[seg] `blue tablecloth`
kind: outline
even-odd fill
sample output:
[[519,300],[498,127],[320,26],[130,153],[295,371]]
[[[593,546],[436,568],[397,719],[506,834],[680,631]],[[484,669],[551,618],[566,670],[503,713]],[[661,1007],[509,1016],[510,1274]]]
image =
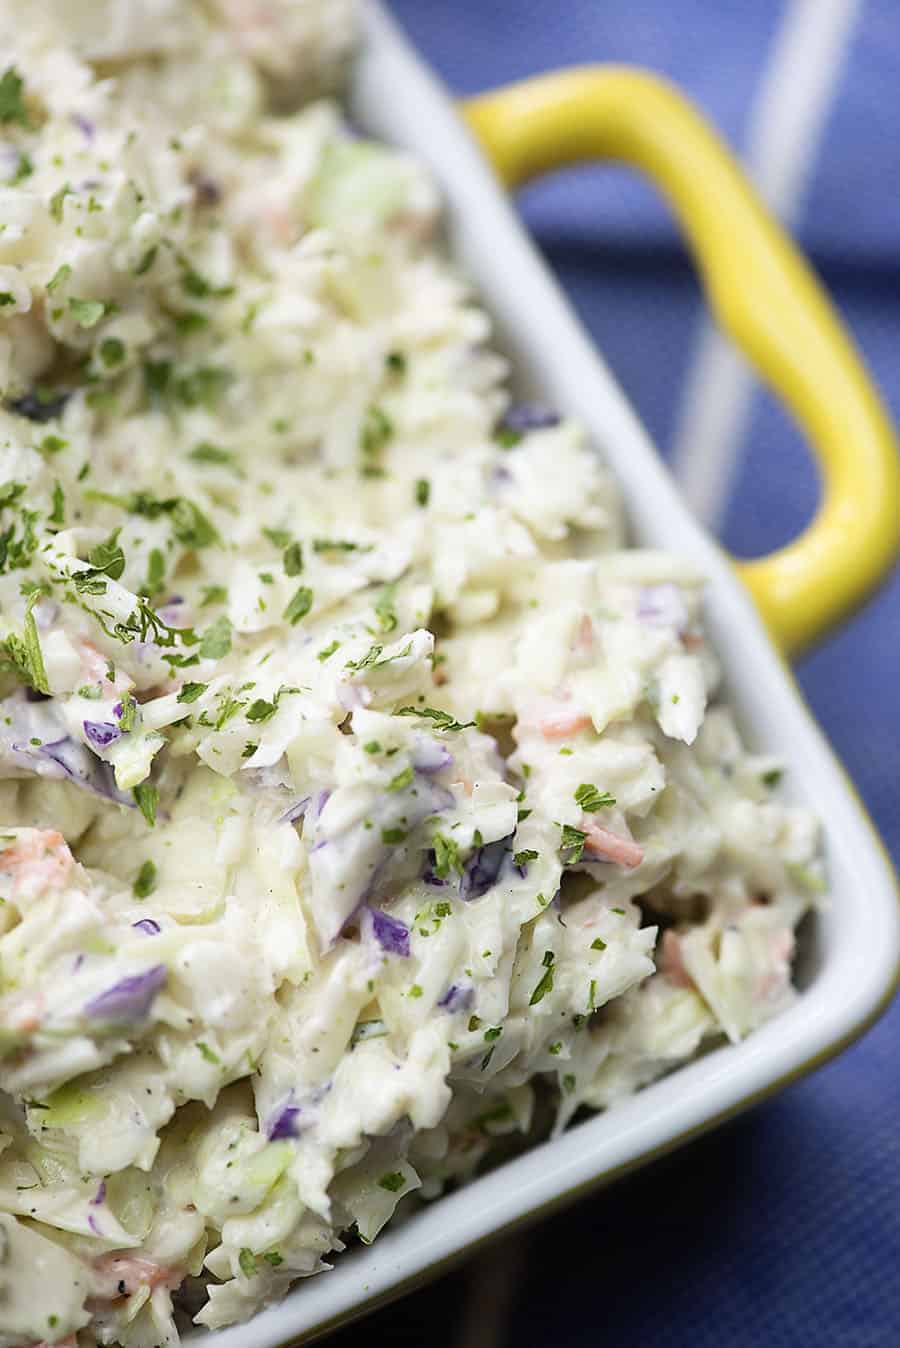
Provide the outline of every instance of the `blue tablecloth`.
[[[597,1345],[658,1348],[892,1348],[900,1343],[900,1009],[896,1005],[862,1041],[825,1069],[715,1135],[477,1259],[476,1263],[330,1340],[343,1348],[358,1340],[433,1348],[578,1348]],[[454,91],[470,92],[561,64],[595,60],[636,62],[667,73],[690,92],[738,149],[744,149],[755,101],[787,22],[822,20],[812,10],[841,9],[841,0],[719,0],[567,0],[549,5],[531,0],[391,0],[391,8]],[[528,225],[664,454],[670,447],[703,309],[689,263],[670,219],[648,187],[617,171],[582,170],[530,188],[521,202]],[[848,0],[846,31],[822,134],[795,224],[897,417],[900,413],[900,8],[895,0]],[[799,666],[799,679],[815,712],[855,780],[896,861],[900,863],[900,577],[895,576],[872,604]],[[752,555],[789,538],[808,516],[815,497],[815,477],[800,439],[767,394],[755,393],[743,466],[725,514],[723,537],[736,552]]]

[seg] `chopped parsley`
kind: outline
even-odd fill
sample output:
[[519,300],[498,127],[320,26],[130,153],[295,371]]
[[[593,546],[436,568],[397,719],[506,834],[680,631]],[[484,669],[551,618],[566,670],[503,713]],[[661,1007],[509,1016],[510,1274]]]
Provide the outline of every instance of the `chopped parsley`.
[[22,96],[24,84],[23,80],[14,66],[8,66],[0,79],[0,124],[16,123],[27,128],[29,124],[27,113]]
[[397,827],[385,828],[381,830],[381,840],[386,845],[397,845],[402,843],[407,839],[407,834],[404,829]]
[[200,656],[205,659],[221,659],[231,651],[232,633],[232,625],[227,616],[222,615],[204,632],[200,640],[199,651]]
[[313,551],[318,554],[331,552],[348,553],[359,551],[364,552],[372,551],[369,545],[361,545],[353,541],[337,539],[315,538],[313,542]]
[[577,864],[582,858],[585,840],[587,836],[586,832],[580,830],[569,825],[562,825],[561,850],[564,854],[564,862],[568,865]]
[[602,951],[606,949],[607,947],[606,943],[599,936],[591,942],[591,949]]
[[133,795],[136,803],[150,828],[155,826],[158,801],[158,789],[148,782],[143,782],[133,788]]
[[380,1187],[390,1192],[396,1193],[404,1187],[405,1181],[403,1174],[400,1172],[389,1172],[380,1177],[377,1182]]
[[532,993],[528,1005],[533,1006],[542,1001],[546,994],[553,990],[553,968],[556,956],[552,950],[546,950],[543,959],[544,973]]
[[29,602],[25,615],[23,637],[10,633],[3,644],[3,648],[8,659],[19,677],[37,691],[49,696],[51,691],[46,672],[36,624],[32,610],[37,594]]
[[360,447],[364,455],[373,456],[379,453],[390,441],[394,433],[393,425],[382,409],[375,405],[370,405],[366,411],[360,433]]
[[276,695],[275,701],[271,702],[261,699],[257,699],[252,702],[246,713],[247,720],[253,723],[259,723],[266,722],[274,716],[277,710],[278,699]]
[[241,1270],[244,1275],[249,1278],[255,1275],[257,1268],[257,1264],[256,1257],[249,1248],[245,1247],[240,1250],[238,1262]]
[[600,792],[595,785],[583,783],[575,791],[574,798],[584,811],[590,813],[595,812],[602,808],[610,807],[616,805],[616,799],[609,792]]
[[405,707],[397,710],[396,715],[403,716],[416,716],[429,719],[433,722],[436,730],[445,731],[458,731],[475,726],[475,722],[460,723],[449,713],[442,710],[427,707],[423,708]]
[[200,682],[188,682],[183,685],[178,694],[176,701],[180,704],[189,704],[195,702],[207,689],[208,685]]
[[396,581],[385,586],[374,606],[375,613],[379,621],[382,632],[391,632],[396,628],[398,621],[394,605],[396,590]]
[[69,298],[69,310],[76,323],[81,327],[87,329],[93,328],[103,317],[106,312],[107,306],[102,301],[76,298]]
[[62,264],[57,270],[47,284],[46,288],[48,293],[52,293],[67,280],[73,270],[69,264]]
[[124,361],[126,353],[125,345],[119,338],[109,337],[100,342],[99,352],[102,363],[108,368],[113,368]]
[[263,535],[275,546],[282,549],[286,548],[292,542],[291,535],[288,531],[274,528],[264,527],[262,530]]
[[443,834],[437,833],[432,836],[432,845],[435,857],[434,868],[435,875],[441,879],[448,879],[452,873],[461,874],[463,867],[457,843]]
[[54,485],[52,496],[52,510],[48,517],[48,522],[52,524],[61,526],[64,524],[65,510],[65,495],[62,486],[57,480]]
[[194,462],[233,467],[235,459],[234,452],[209,442],[204,441],[198,443],[189,453],[188,457]]
[[142,864],[133,884],[133,893],[135,898],[140,899],[146,898],[156,889],[157,881],[157,868],[153,860],[147,859]]
[[302,545],[298,542],[292,542],[285,549],[282,560],[285,573],[289,578],[299,575],[303,570],[303,554]]
[[513,858],[514,865],[521,867],[527,866],[528,863],[538,859],[539,855],[537,851],[529,849],[525,849],[514,853]]
[[225,586],[215,584],[203,586],[201,591],[203,596],[201,607],[205,607],[217,604],[226,603],[228,599],[228,592]]
[[313,603],[313,591],[305,586],[300,586],[286,607],[283,614],[283,619],[294,625],[309,613]]
[[[197,1041],[197,1047],[204,1060],[215,1065],[221,1065],[221,1059],[204,1041]],[[241,1258],[244,1252],[243,1250]]]
[[414,498],[417,505],[423,508],[428,505],[430,497],[430,484],[427,479],[421,478],[416,481],[414,488]]
[[414,772],[411,765],[407,765],[403,770],[390,780],[387,789],[390,791],[400,791],[411,785],[414,779]]
[[321,650],[317,653],[317,660],[321,662],[325,661],[339,649],[340,645],[340,641],[334,640],[326,647]]
[[123,732],[128,733],[134,729],[137,711],[137,704],[136,700],[132,695],[128,694],[123,696],[120,704],[121,709],[117,718],[119,727]]

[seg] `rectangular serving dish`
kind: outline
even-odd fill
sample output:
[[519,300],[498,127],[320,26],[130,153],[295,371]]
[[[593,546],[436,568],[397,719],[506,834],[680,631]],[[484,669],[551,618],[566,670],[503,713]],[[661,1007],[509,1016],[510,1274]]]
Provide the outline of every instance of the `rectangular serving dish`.
[[410,1288],[488,1240],[674,1148],[815,1068],[858,1036],[888,1004],[895,985],[900,954],[900,913],[892,868],[862,808],[725,555],[692,519],[640,424],[546,269],[449,99],[381,8],[371,0],[364,8],[366,33],[351,92],[351,117],[369,135],[410,149],[429,164],[446,198],[449,243],[496,323],[496,344],[512,359],[517,389],[577,418],[586,426],[621,485],[635,542],[661,547],[691,559],[708,577],[707,626],[725,667],[728,694],[754,747],[785,759],[787,797],[809,804],[824,821],[831,901],[805,929],[798,972],[802,992],[792,1008],[737,1046],[722,1047],[669,1075],[602,1115],[597,1115],[388,1228],[372,1247],[340,1255],[333,1271],[299,1283],[283,1303],[216,1335],[216,1348],[264,1348],[304,1344]]

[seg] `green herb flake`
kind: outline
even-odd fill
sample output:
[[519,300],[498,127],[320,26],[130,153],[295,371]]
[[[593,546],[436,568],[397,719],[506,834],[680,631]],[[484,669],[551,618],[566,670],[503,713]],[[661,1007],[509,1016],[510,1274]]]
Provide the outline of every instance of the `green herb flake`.
[[431,490],[429,480],[422,478],[416,480],[414,488],[414,497],[416,504],[420,507],[425,508],[429,503]]
[[403,1174],[400,1172],[389,1172],[379,1178],[377,1182],[380,1187],[390,1192],[396,1193],[404,1187],[405,1181]]
[[119,727],[123,732],[128,733],[134,729],[135,725],[138,705],[135,698],[130,694],[122,697],[120,705],[121,710],[117,718]]
[[189,453],[188,457],[194,462],[214,465],[233,466],[235,457],[233,452],[229,450],[209,442],[204,441],[197,444]]
[[598,788],[592,784],[583,783],[575,790],[574,797],[577,804],[586,812],[592,813],[604,808],[615,806],[616,800],[609,792],[600,792]]
[[783,770],[779,768],[775,768],[767,771],[762,774],[761,781],[767,788],[772,789],[778,786],[783,776]]
[[188,682],[183,685],[178,694],[176,701],[180,704],[189,704],[195,702],[208,688],[207,684],[199,682]]
[[52,293],[58,288],[63,285],[71,274],[73,268],[68,264],[62,264],[56,271],[53,276],[47,284],[46,288],[48,293]]
[[22,77],[14,66],[8,66],[0,79],[0,124],[16,123],[27,128],[29,124],[27,112],[22,95],[24,84]]
[[396,629],[398,621],[394,605],[396,592],[396,581],[385,586],[374,606],[374,610],[380,624],[381,630],[386,633]]
[[602,951],[607,948],[607,944],[600,937],[596,937],[591,943],[590,949],[595,950]]
[[54,454],[59,452],[68,447],[68,441],[52,434],[44,436],[38,448],[44,453]]
[[270,1251],[263,1254],[263,1259],[273,1268],[281,1265],[284,1261],[282,1256],[276,1251]]
[[503,1032],[502,1027],[492,1027],[484,1032],[484,1040],[487,1042],[492,1042],[498,1040],[501,1036]]
[[221,585],[214,584],[202,587],[202,592],[203,598],[201,603],[201,607],[206,607],[218,604],[222,604],[228,602],[228,593],[227,588]]
[[137,265],[134,270],[134,276],[141,276],[147,273],[152,267],[156,259],[158,248],[154,245],[147,249],[139,260]]
[[381,830],[381,840],[386,845],[397,845],[403,843],[406,839],[408,835],[404,829],[396,827],[386,828]]
[[582,858],[585,840],[587,836],[586,832],[580,830],[569,825],[562,825],[561,850],[565,855],[564,859],[566,865],[576,865]]
[[156,864],[148,858],[142,864],[133,884],[133,894],[136,899],[145,899],[156,889],[158,876]]
[[543,963],[545,971],[532,993],[529,1002],[530,1007],[536,1005],[553,989],[553,970],[555,955],[552,949],[544,952]]
[[568,1093],[574,1092],[576,1088],[576,1078],[574,1074],[568,1073],[563,1076],[562,1081],[563,1089]]
[[313,593],[311,589],[305,586],[300,586],[295,593],[285,609],[282,618],[294,625],[309,613],[313,604]]
[[340,642],[334,640],[326,647],[317,653],[317,661],[324,662],[340,648]]
[[507,449],[513,448],[520,444],[524,437],[522,432],[513,430],[509,428],[501,427],[495,432],[494,437],[495,442],[502,448]]
[[147,782],[143,782],[133,788],[133,795],[136,803],[149,827],[155,827],[158,802],[158,791],[155,786]]
[[415,716],[428,719],[432,721],[436,730],[454,732],[473,727],[476,723],[472,721],[464,723],[459,722],[449,713],[445,711],[428,707],[421,708],[405,707],[397,710],[396,715],[403,716]]
[[172,527],[176,539],[187,547],[198,549],[220,542],[217,530],[195,504],[183,497],[178,497],[171,511]]
[[513,858],[514,865],[521,867],[527,866],[529,862],[539,859],[539,852],[529,849],[525,849],[514,853]]
[[282,561],[285,573],[288,577],[295,577],[303,572],[303,552],[301,543],[293,542],[286,547],[282,557]]
[[28,605],[25,616],[23,634],[21,638],[11,632],[3,644],[6,655],[19,677],[37,691],[47,695],[51,693],[45,667],[37,628],[32,609],[37,596],[34,595]]
[[253,723],[259,723],[266,722],[274,716],[277,710],[277,699],[273,702],[269,702],[263,699],[257,699],[252,702],[246,713],[247,720]]
[[389,781],[387,789],[393,792],[400,791],[411,785],[414,779],[414,772],[411,765],[408,765]]
[[291,535],[288,531],[274,528],[264,527],[262,530],[263,535],[275,546],[281,549],[285,549],[291,542]]
[[101,342],[99,349],[100,359],[107,368],[113,368],[124,361],[126,353],[125,345],[120,339],[113,337],[108,337]]
[[77,324],[81,327],[87,329],[93,328],[103,317],[106,312],[106,306],[103,302],[96,300],[76,298],[69,298],[68,308],[71,314]]
[[48,522],[52,524],[61,526],[64,524],[65,510],[65,496],[63,488],[57,480],[54,485],[52,496],[52,510],[48,517]]
[[[197,1041],[197,1047],[204,1060],[215,1065],[221,1065],[221,1059],[204,1041]],[[243,1257],[244,1251],[242,1251],[241,1258],[243,1269]]]
[[423,990],[421,986],[417,984],[413,984],[410,988],[407,995],[413,999],[421,998],[423,994]]
[[375,405],[370,405],[366,411],[360,433],[360,447],[364,455],[373,456],[380,452],[390,441],[394,433],[393,425],[382,409]]
[[255,1256],[249,1248],[245,1247],[240,1250],[238,1262],[242,1273],[248,1278],[253,1277],[257,1270],[257,1261]]
[[432,836],[432,846],[435,854],[434,873],[440,879],[447,879],[452,874],[462,874],[463,867],[457,843],[439,832]]
[[220,659],[230,654],[232,642],[232,625],[227,616],[222,615],[204,632],[200,640],[199,651],[201,658],[208,659]]
[[64,198],[68,195],[73,194],[73,190],[67,182],[61,187],[51,196],[49,206],[52,218],[58,223],[62,221],[63,207]]

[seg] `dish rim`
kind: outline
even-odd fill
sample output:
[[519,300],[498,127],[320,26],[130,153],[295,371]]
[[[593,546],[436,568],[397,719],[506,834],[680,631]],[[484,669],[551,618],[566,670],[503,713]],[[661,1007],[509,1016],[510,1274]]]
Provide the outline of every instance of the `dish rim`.
[[[245,1323],[214,1332],[216,1348],[284,1348],[312,1341],[431,1279],[485,1244],[683,1145],[818,1067],[856,1040],[888,1006],[900,977],[900,912],[892,866],[870,821],[723,552],[691,517],[643,428],[527,235],[443,88],[377,0],[363,5],[364,43],[350,95],[351,118],[368,132],[425,156],[448,204],[451,251],[475,277],[477,292],[513,362],[519,384],[526,390],[558,391],[552,401],[586,424],[623,491],[632,532],[643,538],[675,536],[678,551],[698,562],[708,578],[707,626],[717,650],[733,648],[724,662],[730,694],[746,722],[759,730],[768,711],[794,731],[786,761],[806,759],[816,782],[818,812],[827,818],[832,871],[843,879],[834,896],[854,878],[862,900],[861,919],[833,908],[817,934],[817,969],[811,985],[791,1008],[739,1045],[719,1048],[677,1069],[605,1113],[598,1114],[449,1194],[382,1234],[374,1245],[340,1255],[333,1272],[295,1285],[286,1298]],[[523,336],[522,318],[534,322],[535,306],[541,315],[541,332]],[[747,658],[733,654],[738,633]],[[184,1339],[199,1345],[199,1330]]]

